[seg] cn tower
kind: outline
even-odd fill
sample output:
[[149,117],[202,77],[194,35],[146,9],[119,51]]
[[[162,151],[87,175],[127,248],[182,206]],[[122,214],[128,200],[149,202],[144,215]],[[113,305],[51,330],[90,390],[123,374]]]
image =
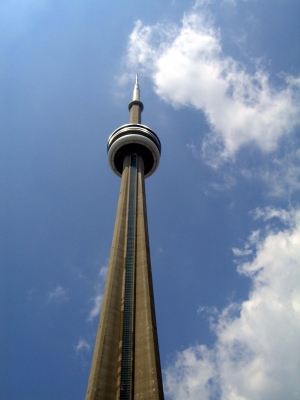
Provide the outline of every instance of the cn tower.
[[160,140],[150,128],[141,124],[141,114],[143,110],[137,75],[132,100],[129,104],[130,123],[117,128],[109,137],[107,148],[109,166],[121,179],[121,184],[107,277],[98,329],[86,396],[86,400],[164,400],[162,381],[155,312],[147,221],[145,189],[144,180],[155,172],[159,164],[161,151]]

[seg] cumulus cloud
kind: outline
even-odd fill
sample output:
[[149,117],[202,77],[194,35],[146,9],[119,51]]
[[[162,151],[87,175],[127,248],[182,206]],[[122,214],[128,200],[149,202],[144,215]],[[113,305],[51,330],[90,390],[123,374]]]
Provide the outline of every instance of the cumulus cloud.
[[300,347],[299,343],[300,325],[300,210],[285,211],[270,208],[256,210],[255,215],[267,221],[276,218],[285,224],[285,229],[271,229],[269,224],[265,232],[257,231],[250,236],[245,248],[254,248],[250,260],[240,263],[237,270],[251,279],[252,287],[247,299],[241,303],[232,303],[212,319],[211,327],[216,335],[216,340],[212,349],[202,345],[196,345],[178,353],[176,362],[166,370],[165,377],[167,395],[174,400],[181,399],[194,400],[198,399],[247,400],[280,400],[285,398],[295,400],[300,398]]
[[59,285],[53,289],[48,295],[47,298],[47,302],[59,302],[63,301],[68,300],[67,293],[66,289]]
[[[222,49],[221,34],[215,27],[208,12],[195,7],[192,12],[184,15],[181,26],[161,24],[146,26],[139,20],[130,36],[127,57],[128,66],[136,68],[151,77],[156,93],[164,100],[175,106],[190,106],[203,112],[210,128],[209,134],[204,138],[201,151],[212,164],[217,163],[216,150],[220,159],[232,159],[238,150],[249,144],[256,145],[262,152],[270,152],[276,149],[281,138],[293,131],[300,121],[300,78],[282,74],[282,84],[280,88],[272,86],[267,72],[258,66],[253,74],[248,72],[246,66],[226,55]],[[197,151],[193,146],[192,151]]]

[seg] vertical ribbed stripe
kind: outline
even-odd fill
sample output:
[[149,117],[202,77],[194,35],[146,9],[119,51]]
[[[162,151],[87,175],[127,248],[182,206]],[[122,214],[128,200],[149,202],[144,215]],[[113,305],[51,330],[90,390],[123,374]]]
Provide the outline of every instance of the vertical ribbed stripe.
[[123,322],[122,349],[121,372],[120,399],[123,400],[132,400],[133,383],[132,379],[133,373],[133,338],[134,308],[135,265],[136,241],[136,202],[137,180],[137,155],[131,154],[130,173],[128,214],[127,243],[126,251],[125,274],[124,307]]

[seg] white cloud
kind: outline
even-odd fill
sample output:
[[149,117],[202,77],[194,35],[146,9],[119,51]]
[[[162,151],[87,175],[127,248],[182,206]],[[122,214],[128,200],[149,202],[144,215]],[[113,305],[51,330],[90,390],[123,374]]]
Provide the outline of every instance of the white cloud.
[[[150,26],[144,26],[141,21],[137,22],[130,37],[127,58],[128,66],[136,68],[151,77],[157,94],[166,101],[176,106],[190,106],[203,112],[210,127],[210,132],[203,141],[202,152],[212,164],[218,162],[215,156],[215,148],[223,160],[233,158],[237,151],[245,145],[253,144],[265,153],[276,149],[281,138],[292,132],[300,120],[300,78],[282,75],[282,88],[275,88],[269,81],[268,73],[258,66],[255,73],[249,73],[244,65],[225,55],[222,48],[220,31],[214,27],[210,14],[206,11],[199,11],[196,7],[191,13],[184,15],[181,26],[161,24]],[[194,147],[190,150],[195,151]]]
[[204,346],[196,346],[193,348],[189,348],[178,354],[178,355],[175,365],[167,370],[166,377],[166,385],[167,395],[172,399],[187,399],[198,399],[209,399],[210,391],[209,380],[214,377],[214,367],[212,358],[212,353]]
[[261,208],[257,208],[253,211],[250,213],[252,214],[254,219],[258,219],[261,218],[265,221],[267,221],[273,218],[277,218],[283,222],[285,223],[292,224],[295,219],[294,213],[292,213],[286,210],[279,208],[275,208],[270,206],[263,209]]
[[232,250],[235,256],[243,256],[252,254],[252,250],[247,248],[246,246],[246,248],[242,250],[237,248],[232,248]]
[[268,185],[270,191],[270,195],[279,197],[283,197],[288,195],[289,197],[300,189],[300,153],[299,149],[294,152],[292,151],[280,159],[274,159],[273,163],[270,167],[265,170],[260,172],[260,176],[264,182]]
[[86,352],[88,352],[91,350],[91,346],[85,339],[81,338],[80,338],[77,344],[73,346],[77,355],[81,360],[83,368],[85,368],[89,366],[89,362],[87,362],[86,358],[85,360]]
[[99,282],[97,282],[96,287],[96,294],[92,300],[93,304],[92,308],[89,313],[88,320],[88,321],[92,321],[95,317],[99,317],[102,303],[104,284],[107,273],[107,268],[108,267],[104,266],[100,268],[99,277]]
[[99,274],[100,278],[104,280],[106,279],[107,272],[108,268],[107,266],[102,266],[104,267],[101,267]]
[[193,143],[187,143],[187,149],[191,152],[193,156],[197,159],[201,158],[201,154],[199,150],[195,144]]
[[251,279],[252,287],[247,300],[240,304],[232,303],[217,316],[212,324],[212,328],[216,335],[216,341],[212,349],[202,345],[196,345],[178,353],[176,362],[166,370],[166,388],[169,398],[192,400],[200,399],[245,400],[279,400],[286,399],[295,400],[300,398],[300,346],[299,342],[300,330],[300,210],[288,211],[269,209],[257,211],[257,215],[267,220],[276,217],[289,225],[284,229],[271,231],[269,226],[265,236],[257,231],[250,236],[246,246],[254,246],[254,255],[251,260],[238,265],[238,271]]
[[66,289],[59,285],[51,291],[48,295],[47,298],[47,302],[59,302],[63,301],[68,300],[67,293]]
[[84,350],[85,350],[89,351],[91,347],[89,343],[84,339],[82,338],[80,338],[77,345],[75,346],[74,346],[77,353],[79,353]]
[[99,316],[101,308],[102,302],[102,297],[103,297],[102,293],[98,294],[93,298],[93,306],[89,313],[88,320],[88,321],[92,321],[95,317]]

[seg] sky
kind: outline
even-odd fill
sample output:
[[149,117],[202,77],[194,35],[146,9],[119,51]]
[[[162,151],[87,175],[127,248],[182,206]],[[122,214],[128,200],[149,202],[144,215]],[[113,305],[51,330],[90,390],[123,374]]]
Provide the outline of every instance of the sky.
[[300,4],[298,0],[150,0],[110,0],[0,0],[0,243],[0,342],[0,400],[79,400],[84,399],[104,287],[119,191],[120,179],[109,169],[106,152],[107,139],[115,129],[129,121],[128,108],[137,71],[144,107],[142,122],[156,132],[163,144],[159,169],[146,182],[150,243],[159,341],[166,400],[295,400],[300,398],[300,138],[300,33],[299,26]]

